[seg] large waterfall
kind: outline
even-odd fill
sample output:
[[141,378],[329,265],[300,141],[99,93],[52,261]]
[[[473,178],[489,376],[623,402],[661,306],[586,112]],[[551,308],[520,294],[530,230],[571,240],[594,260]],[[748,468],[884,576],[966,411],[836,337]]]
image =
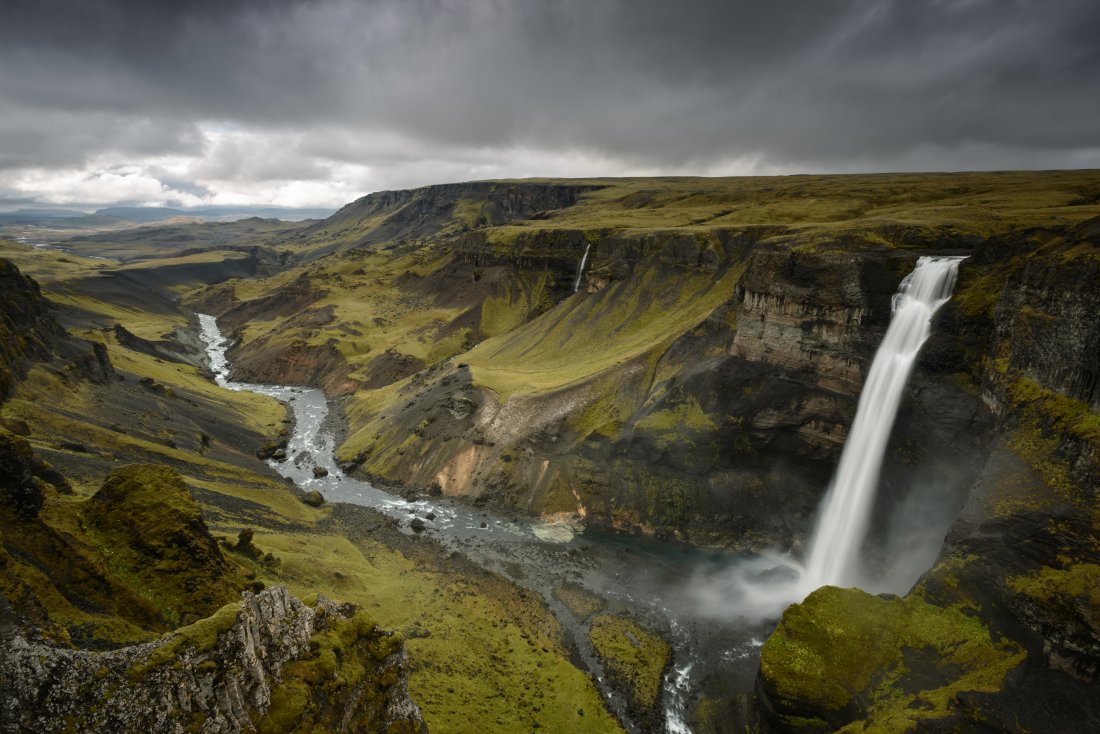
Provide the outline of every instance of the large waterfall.
[[881,582],[864,575],[860,556],[876,497],[877,485],[887,446],[905,386],[919,351],[929,335],[933,314],[951,297],[961,257],[921,257],[913,271],[902,282],[893,300],[893,315],[882,344],[877,351],[859,399],[856,415],[835,476],[821,507],[806,558],[802,564],[788,554],[769,552],[745,559],[732,568],[699,584],[696,594],[704,604],[719,604],[748,619],[773,619],[791,603],[800,601],[821,585],[862,586],[872,588]]
[[829,584],[852,585],[860,579],[859,551],[865,539],[885,452],[904,389],[920,348],[929,337],[932,315],[951,297],[961,257],[921,257],[912,272],[903,281],[893,299],[893,316],[883,341],[876,353],[858,403],[856,416],[843,450],[837,471],[818,518],[817,525],[809,547],[805,577],[813,587]]

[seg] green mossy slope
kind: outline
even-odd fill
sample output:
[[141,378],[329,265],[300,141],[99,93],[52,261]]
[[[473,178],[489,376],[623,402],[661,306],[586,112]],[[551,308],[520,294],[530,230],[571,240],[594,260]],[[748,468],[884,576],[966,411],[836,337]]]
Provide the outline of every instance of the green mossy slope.
[[193,622],[236,598],[247,583],[240,571],[225,558],[204,524],[201,511],[179,473],[168,467],[148,464],[121,467],[110,474],[99,491],[83,507],[83,517],[89,532],[105,556],[112,571],[159,608],[163,618],[173,626]]

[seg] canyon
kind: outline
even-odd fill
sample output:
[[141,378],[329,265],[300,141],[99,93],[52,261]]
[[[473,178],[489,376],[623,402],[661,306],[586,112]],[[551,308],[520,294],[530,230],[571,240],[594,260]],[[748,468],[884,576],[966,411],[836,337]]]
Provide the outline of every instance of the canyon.
[[[1080,194],[1100,187],[1100,175],[1087,172],[480,182],[371,194],[319,222],[265,232],[263,241],[153,247],[132,229],[133,260],[83,260],[86,255],[118,257],[127,240],[98,255],[93,237],[53,251],[9,244],[0,252],[42,283],[40,287],[5,263],[4,450],[22,467],[5,489],[4,642],[3,680],[34,681],[22,661],[45,644],[74,659],[101,655],[105,681],[121,681],[153,637],[223,614],[223,631],[248,623],[250,606],[269,598],[304,619],[340,605],[315,595],[358,602],[331,619],[376,615],[347,645],[402,644],[356,673],[387,680],[396,704],[356,706],[364,728],[384,716],[435,731],[460,731],[470,717],[506,731],[535,722],[554,731],[832,731],[1084,730],[1099,724],[1097,593],[1100,463],[1100,206]],[[804,554],[902,280],[927,256],[963,258],[953,298],[938,309],[902,394],[860,555],[884,580],[881,588],[820,588],[767,621],[743,622],[726,574],[738,558]],[[220,575],[202,602],[120,571],[90,507],[109,473],[130,462],[167,463],[182,475]],[[321,508],[310,507],[256,454],[298,456],[284,408],[268,397],[224,390],[214,383],[196,312],[213,315],[228,340],[229,380],[324,391],[333,484],[307,474],[320,451],[298,467],[300,489],[322,488]],[[617,546],[627,574],[682,553],[684,613],[662,618],[635,601],[609,599]],[[535,561],[486,560],[487,552],[460,553],[496,521],[553,538]],[[704,628],[708,614],[746,632],[691,644],[746,656],[735,664],[718,655],[686,674],[685,645],[669,620],[692,617]],[[493,626],[475,630],[496,671],[464,657],[465,677],[443,661],[460,643],[451,615],[457,607],[492,611]],[[99,585],[47,585],[30,568],[54,568],[77,552]],[[343,475],[392,497],[400,512],[383,512],[329,489]],[[556,708],[512,687],[537,667],[539,687],[565,686],[583,704]],[[267,717],[271,692],[252,695],[253,706],[210,709],[207,722]],[[377,590],[448,606],[410,616]],[[468,516],[470,544],[447,546],[444,519]],[[574,581],[533,577],[539,562],[582,570]],[[503,702],[473,714],[457,700],[500,690]],[[120,710],[132,711],[140,680],[114,688]],[[105,603],[103,588],[128,589],[131,610]],[[255,528],[256,558],[231,539],[243,527]],[[200,667],[234,632],[185,657]],[[238,686],[268,692],[268,674]],[[31,526],[56,539],[34,547]],[[104,695],[80,688],[77,701]]]

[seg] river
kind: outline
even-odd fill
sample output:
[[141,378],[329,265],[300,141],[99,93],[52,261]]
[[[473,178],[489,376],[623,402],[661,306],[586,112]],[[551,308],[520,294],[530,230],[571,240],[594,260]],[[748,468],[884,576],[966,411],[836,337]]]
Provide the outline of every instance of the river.
[[[726,696],[751,691],[759,659],[759,649],[775,621],[751,621],[739,616],[724,603],[723,586],[732,569],[753,565],[755,558],[604,531],[546,524],[498,515],[445,498],[408,501],[343,473],[335,460],[336,437],[325,428],[329,405],[324,392],[316,388],[243,383],[230,380],[226,341],[213,316],[199,315],[202,336],[216,382],[225,388],[266,394],[289,405],[295,421],[287,445],[287,460],[268,463],[304,491],[319,490],[327,501],[365,505],[401,521],[402,531],[412,534],[409,522],[417,516],[425,525],[422,535],[541,595],[571,636],[580,658],[592,673],[608,703],[632,733],[642,731],[625,715],[625,703],[610,687],[587,639],[587,630],[552,594],[552,589],[565,583],[577,584],[608,601],[608,612],[629,614],[663,635],[673,648],[675,658],[664,679],[663,702],[666,730],[671,734],[689,734],[687,716],[696,695]],[[316,478],[313,466],[324,467],[329,475]]]

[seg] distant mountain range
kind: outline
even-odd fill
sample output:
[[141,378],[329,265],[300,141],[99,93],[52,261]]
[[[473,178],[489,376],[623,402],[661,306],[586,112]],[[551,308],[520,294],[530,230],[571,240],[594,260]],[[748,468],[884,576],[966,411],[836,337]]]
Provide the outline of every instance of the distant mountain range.
[[213,206],[182,209],[162,207],[132,207],[119,206],[102,208],[90,214],[79,210],[56,208],[24,208],[9,212],[0,212],[0,225],[25,225],[79,227],[104,225],[109,219],[121,222],[149,223],[167,220],[177,217],[192,217],[204,220],[217,220],[226,221],[249,217],[275,218],[287,221],[296,221],[306,219],[322,219],[331,215],[335,209],[271,207],[221,207]]
[[220,219],[252,217],[271,218],[294,221],[305,219],[323,219],[334,213],[335,209],[325,209],[317,208],[307,209],[280,207],[223,207],[209,206],[184,209],[157,207],[110,207],[97,210],[95,215],[115,217],[132,221],[148,222],[159,221],[179,216],[197,217],[205,219]]

